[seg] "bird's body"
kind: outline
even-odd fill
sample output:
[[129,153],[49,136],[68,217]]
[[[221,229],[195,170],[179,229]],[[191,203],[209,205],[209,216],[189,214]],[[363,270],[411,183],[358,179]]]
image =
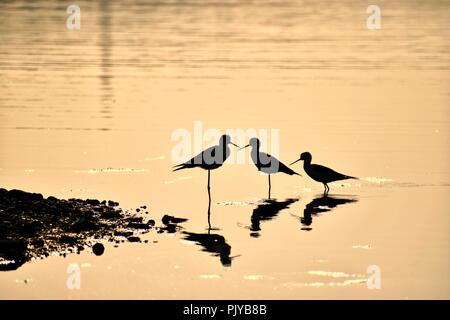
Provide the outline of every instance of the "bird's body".
[[314,180],[318,182],[323,183],[325,188],[325,193],[328,193],[329,189],[328,183],[336,181],[344,180],[349,179],[357,179],[357,178],[339,173],[327,167],[320,165],[311,163],[312,157],[309,152],[305,152],[301,154],[300,159],[292,163],[293,164],[300,160],[304,160],[304,170],[308,175],[310,177]]
[[180,170],[188,168],[201,168],[205,170],[213,170],[219,168],[226,161],[230,154],[230,149],[228,145],[230,142],[229,136],[222,136],[219,142],[219,144],[206,149],[191,159],[185,162],[174,167],[174,171]]
[[274,157],[269,154],[259,151],[259,148],[253,147],[251,153],[251,157],[253,162],[259,171],[268,174],[274,174],[280,172],[290,175],[299,175],[291,169]]
[[260,149],[260,141],[256,138],[251,138],[248,145],[243,148],[250,146],[252,147],[251,154],[251,158],[256,167],[259,171],[264,173],[268,175],[269,189],[269,200],[270,198],[271,185],[270,176],[271,174],[280,173],[284,173],[290,175],[300,175],[288,167],[276,158],[267,153],[261,152]]
[[324,183],[328,183],[341,180],[350,179],[354,179],[354,177],[348,176],[337,172],[327,167],[321,165],[315,164],[310,164],[304,163],[304,169],[305,171],[313,180]]
[[221,167],[230,155],[230,149],[228,144],[232,144],[239,148],[236,144],[232,143],[230,136],[226,135],[222,135],[219,141],[219,144],[206,149],[191,159],[181,164],[174,166],[173,172],[174,171],[190,168],[201,168],[208,171],[208,182],[207,186],[209,201],[211,201],[210,190],[210,171]]

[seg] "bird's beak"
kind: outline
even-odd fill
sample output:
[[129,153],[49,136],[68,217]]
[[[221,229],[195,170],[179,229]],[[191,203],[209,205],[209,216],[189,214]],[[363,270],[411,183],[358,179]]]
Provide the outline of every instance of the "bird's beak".
[[301,160],[303,160],[301,158],[291,163],[290,165],[292,165]]
[[245,149],[246,148],[250,146],[248,143],[246,146],[240,148],[239,150]]
[[233,145],[238,148],[239,148],[240,151],[241,147],[240,147],[236,144],[232,142],[229,143]]

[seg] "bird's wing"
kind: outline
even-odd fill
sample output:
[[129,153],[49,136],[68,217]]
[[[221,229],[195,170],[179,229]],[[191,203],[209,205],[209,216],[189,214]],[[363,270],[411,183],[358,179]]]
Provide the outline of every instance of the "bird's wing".
[[299,174],[284,164],[280,161],[279,162],[279,171],[285,173],[289,175],[301,175]]
[[325,180],[329,180],[329,182],[334,181],[354,178],[355,177],[348,176],[335,171],[333,169],[320,165],[314,164],[312,165],[311,165],[314,172]]
[[276,158],[267,153],[261,152],[260,153],[260,159],[261,165],[260,163],[261,168],[268,168],[273,169],[274,173],[277,172],[281,172],[285,173],[289,175],[300,175],[288,167]]
[[274,161],[278,161],[277,159],[273,157],[269,154],[262,152],[258,152],[257,155],[257,159],[253,159],[255,163],[255,164],[258,168],[259,169],[265,168],[266,169],[273,168],[277,169],[278,168],[277,166],[278,164]]
[[204,161],[205,154],[211,154],[212,157],[214,157],[215,151],[214,146],[213,146],[201,152],[189,160],[181,164],[174,166],[175,169],[178,170],[186,168],[190,168],[203,164],[203,159]]

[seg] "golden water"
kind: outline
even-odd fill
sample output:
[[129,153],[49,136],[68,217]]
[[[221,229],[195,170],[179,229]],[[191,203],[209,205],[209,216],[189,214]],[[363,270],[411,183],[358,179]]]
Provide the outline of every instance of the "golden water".
[[[81,9],[81,30],[66,29],[66,1],[0,1],[0,187],[15,188],[61,197],[114,199],[127,209],[146,204],[155,220],[166,214],[188,218],[184,231],[207,233],[206,172],[199,169],[171,172],[172,132],[183,128],[192,131],[195,121],[200,121],[204,129],[279,129],[279,158],[287,164],[297,159],[302,151],[312,152],[313,161],[363,179],[331,185],[331,194],[358,201],[341,205],[314,218],[308,229],[300,223],[306,205],[321,194],[323,186],[305,176],[300,164],[292,166],[304,177],[272,176],[272,196],[278,200],[299,199],[270,220],[261,221],[257,238],[250,229],[253,210],[267,195],[267,180],[250,164],[230,164],[212,172],[211,224],[231,247],[232,265],[226,268],[218,258],[176,235],[148,233],[149,244],[125,244],[115,248],[109,245],[101,258],[88,253],[27,263],[16,271],[0,273],[0,298],[288,298],[450,298],[449,213],[449,40],[449,1],[377,1],[382,13],[382,29],[366,29],[367,5],[356,0],[332,1],[276,0],[106,1],[76,1]],[[66,289],[68,264],[79,263],[82,271],[81,290]],[[381,289],[369,290],[365,282],[369,265],[379,265],[381,272]],[[205,140],[202,148],[217,143]]]

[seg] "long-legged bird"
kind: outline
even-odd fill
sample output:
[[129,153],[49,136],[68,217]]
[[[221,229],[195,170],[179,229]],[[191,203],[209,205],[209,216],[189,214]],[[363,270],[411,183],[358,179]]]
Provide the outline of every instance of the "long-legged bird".
[[290,175],[300,175],[288,167],[276,158],[266,153],[260,151],[260,143],[259,139],[255,138],[251,138],[248,145],[247,145],[240,149],[248,147],[252,147],[251,154],[251,158],[258,170],[268,175],[269,192],[268,192],[270,200],[271,188],[271,179],[270,175],[281,172]]
[[209,198],[211,201],[210,192],[210,171],[218,168],[222,166],[222,165],[230,155],[230,149],[228,144],[232,144],[238,148],[240,147],[232,142],[229,135],[222,135],[219,140],[219,144],[211,147],[203,151],[188,161],[173,167],[173,171],[176,171],[188,168],[201,168],[208,171],[208,182],[207,186]]
[[312,159],[312,155],[308,152],[303,152],[300,156],[300,158],[289,165],[292,165],[300,160],[304,160],[304,170],[308,175],[310,177],[314,180],[323,183],[325,189],[324,192],[327,195],[330,189],[328,183],[341,180],[350,179],[356,179],[358,178],[339,173],[327,167],[320,165],[311,163]]

